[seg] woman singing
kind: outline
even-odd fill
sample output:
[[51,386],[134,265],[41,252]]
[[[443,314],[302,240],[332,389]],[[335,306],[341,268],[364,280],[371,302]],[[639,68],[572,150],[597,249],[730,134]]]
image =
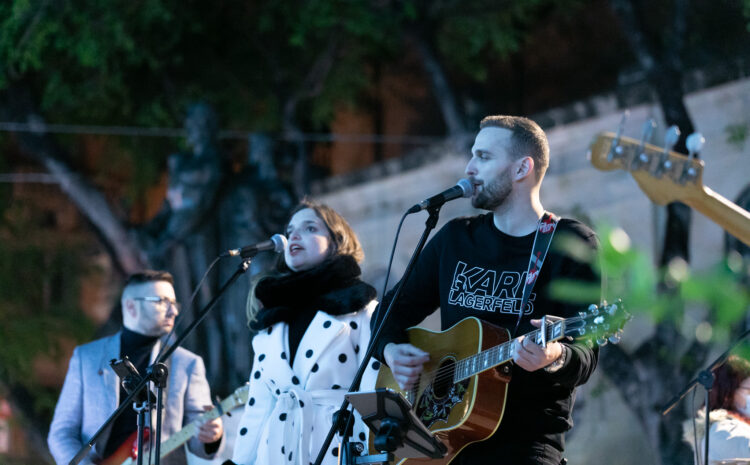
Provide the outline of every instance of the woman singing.
[[[252,341],[254,359],[250,382],[249,400],[240,422],[232,461],[242,465],[308,464],[314,461],[331,426],[333,414],[341,404],[369,342],[369,319],[376,305],[374,288],[360,279],[359,263],[364,255],[357,237],[344,219],[330,207],[304,200],[294,211],[286,228],[288,243],[283,257],[277,264],[275,272],[260,279],[248,297],[248,315],[251,329],[258,331]],[[374,361],[365,372],[361,390],[373,390],[378,364]],[[324,464],[337,464],[339,440],[334,440],[325,456]],[[353,440],[365,441],[367,428],[359,419],[354,425]]]

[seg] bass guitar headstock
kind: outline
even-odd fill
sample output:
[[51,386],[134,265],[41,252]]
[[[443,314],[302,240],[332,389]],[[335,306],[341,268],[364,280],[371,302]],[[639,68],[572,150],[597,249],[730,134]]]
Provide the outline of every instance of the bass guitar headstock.
[[698,132],[687,137],[688,156],[671,150],[677,142],[681,133],[676,126],[670,127],[666,133],[664,145],[660,147],[649,143],[655,124],[651,119],[645,123],[641,140],[637,140],[621,135],[627,112],[616,134],[610,133],[600,133],[590,145],[588,156],[593,166],[602,171],[621,169],[629,172],[646,195],[655,203],[663,205],[676,201],[680,201],[701,195],[703,191],[703,177],[704,162],[695,157],[706,141]]

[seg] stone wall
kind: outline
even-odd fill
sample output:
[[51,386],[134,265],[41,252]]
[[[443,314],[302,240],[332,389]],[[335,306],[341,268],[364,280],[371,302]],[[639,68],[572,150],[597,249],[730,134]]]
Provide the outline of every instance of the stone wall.
[[[663,208],[653,205],[628,173],[623,171],[601,172],[592,167],[586,157],[588,145],[599,132],[616,130],[622,114],[613,108],[611,113],[547,130],[551,149],[551,164],[542,189],[542,202],[546,209],[565,215],[582,216],[594,225],[605,224],[622,227],[630,236],[635,246],[658,256],[659,241],[655,240],[663,223]],[[367,256],[363,269],[366,276],[373,281],[382,280],[399,220],[408,207],[454,184],[463,174],[468,154],[455,154],[440,147],[420,152],[407,170],[397,159],[374,169],[382,174],[372,181],[363,181],[316,196],[342,213],[359,235]],[[730,144],[726,131],[730,125],[750,124],[750,78],[689,94],[686,101],[695,126],[707,140],[701,155],[706,164],[703,176],[704,184],[732,201],[750,181],[747,166],[750,150],[750,140],[742,146]],[[723,230],[697,211],[693,216],[691,235],[691,264],[696,269],[704,269],[719,261],[723,255]],[[422,231],[427,214],[422,212],[406,219],[396,252],[392,277],[399,278]],[[654,103],[630,108],[630,117],[626,125],[625,135],[640,139],[641,127],[648,117],[654,117],[659,123],[651,142],[661,146],[665,129],[659,106]],[[446,204],[441,213],[440,227],[447,219],[457,216],[477,213],[466,200],[461,199]]]

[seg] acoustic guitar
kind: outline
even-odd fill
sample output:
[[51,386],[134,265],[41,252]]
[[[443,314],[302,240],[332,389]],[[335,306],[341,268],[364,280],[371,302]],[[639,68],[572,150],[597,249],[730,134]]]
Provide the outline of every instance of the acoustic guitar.
[[703,144],[702,136],[696,133],[687,137],[687,146],[690,154],[686,155],[670,150],[679,136],[679,130],[674,126],[668,129],[664,147],[659,147],[645,142],[646,136],[640,141],[620,135],[621,129],[617,134],[609,133],[600,133],[590,145],[589,154],[590,162],[597,169],[607,171],[619,169],[628,171],[651,201],[660,205],[680,201],[699,211],[746,245],[750,246],[750,213],[702,184],[704,162],[694,156]]
[[[235,408],[246,403],[248,399],[249,385],[245,384],[237,389],[229,396],[223,400],[213,409],[202,414],[193,421],[184,427],[161,444],[160,457],[162,459],[197,434],[202,424],[206,422],[217,418]],[[138,451],[137,448],[137,432],[134,432],[113,454],[99,462],[102,465],[132,465],[136,463]],[[144,435],[144,441],[148,440],[146,435]],[[153,463],[156,457],[152,457]],[[145,463],[149,460],[146,457]]]
[[[470,316],[445,331],[437,332],[415,327],[407,330],[409,342],[430,354],[430,360],[426,363],[417,385],[409,391],[401,390],[386,364],[381,364],[376,384],[377,388],[387,388],[401,393],[409,402],[417,417],[447,447],[447,454],[440,459],[418,458],[396,458],[395,463],[446,465],[468,444],[489,438],[498,428],[503,415],[511,369],[509,362],[518,339],[511,339],[507,330]],[[624,325],[631,317],[620,301],[611,305],[591,306],[574,317],[565,319],[543,320],[543,327],[525,335],[540,345],[566,338],[581,339],[592,345],[618,342]],[[373,434],[369,441],[370,450],[376,453]]]

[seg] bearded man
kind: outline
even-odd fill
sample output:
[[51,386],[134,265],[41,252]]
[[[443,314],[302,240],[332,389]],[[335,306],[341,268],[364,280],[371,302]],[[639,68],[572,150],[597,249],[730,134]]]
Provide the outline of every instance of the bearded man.
[[[560,219],[544,211],[540,199],[540,188],[549,163],[549,148],[546,135],[538,125],[527,118],[510,116],[488,116],[481,121],[465,172],[473,186],[472,205],[489,213],[450,220],[426,246],[394,306],[376,350],[376,356],[387,364],[402,389],[411,389],[418,380],[429,354],[407,342],[406,328],[417,324],[439,307],[442,329],[448,329],[466,317],[474,317],[505,328],[519,336],[538,328],[542,316],[549,315],[566,318],[577,315],[581,307],[558,299],[550,291],[550,282],[561,278],[598,284],[599,278],[593,265],[597,243],[596,235],[590,228],[573,219]],[[560,341],[548,343],[543,347],[530,338],[521,338],[521,342],[515,345],[504,413],[500,425],[488,439],[470,445],[461,450],[452,463],[471,464],[556,465],[564,463],[564,433],[572,427],[571,413],[577,386],[587,381],[597,364],[598,350],[585,345]],[[555,233],[548,248],[537,249],[551,231]],[[393,294],[391,290],[379,308],[387,308]],[[374,324],[381,319],[379,315],[372,320]]]

